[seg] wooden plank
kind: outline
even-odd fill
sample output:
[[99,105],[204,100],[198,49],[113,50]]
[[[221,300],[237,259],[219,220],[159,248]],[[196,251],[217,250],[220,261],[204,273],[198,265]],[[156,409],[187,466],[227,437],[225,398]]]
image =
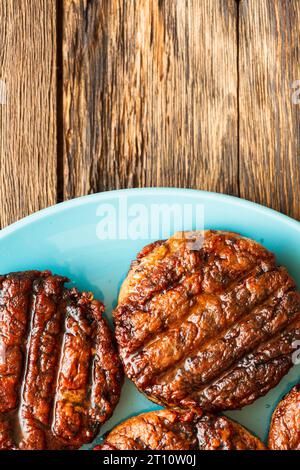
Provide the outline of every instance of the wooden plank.
[[47,0],[21,0],[0,0],[1,33],[0,38],[0,72],[1,88],[6,90],[6,104],[0,104],[0,223],[2,227],[32,212],[56,202],[56,35],[56,18],[55,3]]
[[64,74],[64,135],[65,197],[69,198],[93,192],[117,188],[147,186],[177,186],[198,188],[237,194],[238,189],[237,138],[237,9],[235,0],[130,0],[96,1],[64,0],[64,36],[63,40]]
[[297,94],[297,89],[292,88],[293,81],[300,80],[299,62],[300,58],[300,0],[243,0],[240,4],[239,49],[240,101],[240,168],[241,196],[272,207],[300,219],[300,167],[299,163],[300,153],[300,104],[293,103],[293,93]]

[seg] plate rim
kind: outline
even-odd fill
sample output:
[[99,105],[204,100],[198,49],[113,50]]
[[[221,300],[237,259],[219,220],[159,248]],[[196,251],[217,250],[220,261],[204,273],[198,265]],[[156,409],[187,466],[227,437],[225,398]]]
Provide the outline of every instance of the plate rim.
[[[22,229],[26,227],[30,229],[30,225],[42,221],[46,224],[51,222],[52,217],[60,214],[77,207],[81,208],[89,204],[100,203],[122,196],[137,197],[149,196],[168,197],[173,197],[188,196],[192,198],[192,203],[200,202],[198,203],[220,204],[224,204],[228,207],[230,211],[241,210],[250,210],[252,215],[258,214],[264,223],[264,216],[269,219],[265,222],[271,224],[273,222],[279,225],[278,229],[289,232],[292,238],[300,232],[300,221],[299,221],[268,207],[238,197],[225,194],[195,189],[170,187],[172,188],[158,187],[160,188],[134,188],[108,191],[80,197],[59,203],[38,211],[0,230],[0,246],[2,240],[5,247],[5,239],[10,244],[10,235],[22,235]],[[259,435],[261,440],[265,442],[268,433],[269,421],[271,418],[269,411],[263,414],[266,418],[266,423],[254,425],[249,419],[247,414],[243,417],[233,417],[240,423],[250,429],[252,433]],[[274,401],[272,400],[271,407],[272,413],[281,397],[278,392]],[[115,418],[118,418],[117,422],[120,422],[128,418],[122,418],[123,414],[119,414],[120,412],[114,411]],[[135,416],[147,410],[138,409],[133,411]],[[97,437],[98,439],[103,436],[103,427]],[[154,403],[146,409],[152,412]],[[110,429],[117,424],[112,425],[109,419]],[[72,223],[73,214],[68,222]],[[254,410],[256,416],[259,409]],[[87,449],[91,450],[91,443]],[[11,241],[14,242],[14,236]]]
[[126,194],[129,196],[134,196],[140,194],[147,196],[153,194],[163,196],[180,193],[199,196],[205,200],[214,200],[219,203],[224,202],[256,211],[290,226],[294,229],[300,231],[300,222],[295,219],[269,207],[239,197],[221,193],[189,188],[163,187],[147,187],[145,188],[132,188],[112,190],[100,192],[75,198],[55,204],[35,212],[7,226],[0,230],[0,240],[32,223],[76,207],[84,206],[90,202],[94,202],[98,200],[101,202],[113,197],[117,197]]

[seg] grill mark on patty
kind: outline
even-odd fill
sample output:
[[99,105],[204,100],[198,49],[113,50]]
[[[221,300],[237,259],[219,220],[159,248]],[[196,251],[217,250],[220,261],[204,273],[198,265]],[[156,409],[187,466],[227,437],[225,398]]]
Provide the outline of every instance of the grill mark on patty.
[[[21,386],[25,372],[26,366],[26,358],[27,342],[30,330],[32,305],[32,298],[31,294],[33,282],[37,272],[16,273],[1,277],[1,313],[0,332],[4,346],[5,362],[2,367],[4,371],[0,378],[0,393],[2,404],[0,411],[2,415],[2,424],[4,422],[6,443],[3,440],[3,447],[8,449],[13,448],[22,440],[23,436],[22,428],[20,424],[17,407],[19,404],[22,391]],[[9,377],[10,385],[4,378]],[[6,372],[10,372],[7,377]]]
[[20,421],[23,437],[22,442],[16,443],[22,448],[44,449],[46,445],[46,435],[45,430],[49,423],[55,392],[54,386],[59,362],[60,344],[60,335],[62,327],[62,320],[63,314],[59,300],[62,294],[65,278],[49,276],[44,278],[35,279],[33,286],[30,320],[30,325],[27,343],[27,361],[24,374],[20,408]]
[[[129,376],[134,375],[138,385],[148,385],[154,378],[158,379],[162,376],[172,374],[172,370],[180,369],[187,357],[191,357],[197,351],[201,353],[209,344],[211,340],[221,339],[229,333],[233,324],[248,315],[255,314],[255,310],[269,301],[275,296],[282,297],[283,293],[295,285],[284,269],[259,274],[254,277],[244,279],[241,284],[236,285],[234,289],[220,296],[213,296],[199,295],[198,302],[190,311],[188,316],[182,324],[157,335],[155,341],[148,345],[138,354],[124,359],[127,364],[127,372]],[[243,292],[242,304],[238,304],[237,300],[241,291]],[[168,357],[164,355],[164,344],[167,344]],[[259,285],[261,290],[257,296],[253,295]],[[201,301],[205,302],[201,308]]]
[[[103,307],[101,303],[95,300],[91,300],[86,294],[79,294],[74,288],[71,292],[72,302],[68,299],[67,304],[66,329],[62,351],[56,397],[53,414],[52,427],[54,433],[67,442],[71,440],[74,444],[89,442],[99,428],[99,424],[107,420],[111,415],[114,407],[118,400],[122,375],[119,364],[114,355],[106,353],[112,349],[113,340],[107,323],[102,319]],[[70,409],[72,413],[72,419],[70,419]]]
[[[127,374],[141,390],[157,403],[174,406],[219,409],[238,408],[250,402],[271,388],[290,368],[291,359],[287,357],[273,359],[266,367],[265,376],[261,373],[261,377],[266,383],[254,388],[251,397],[247,393],[247,388],[251,388],[255,379],[254,373],[248,377],[250,384],[235,397],[233,391],[232,402],[221,382],[226,373],[230,374],[228,381],[231,388],[238,387],[238,370],[243,360],[256,352],[261,344],[283,331],[300,317],[300,296],[295,290],[294,282],[285,269],[276,267],[274,255],[256,242],[231,233],[206,231],[201,254],[197,257],[199,265],[185,274],[187,280],[192,279],[197,270],[202,283],[197,293],[182,286],[185,281],[170,290],[164,289],[159,293],[156,289],[150,301],[137,303],[136,291],[142,297],[144,285],[142,268],[139,264],[139,274],[135,277],[134,269],[129,274],[121,295],[119,304],[114,313],[119,349]],[[217,406],[213,403],[216,399],[211,395],[212,403],[200,396],[199,389],[209,390],[215,382],[222,388]],[[216,301],[215,310],[211,309],[210,319],[205,306],[200,310],[195,304],[195,299],[204,301],[205,297]],[[168,247],[174,243],[173,252],[180,246],[179,258],[186,256],[182,245],[172,237],[167,243]],[[168,300],[174,298],[174,289],[178,295],[179,313],[175,303],[169,313]],[[151,275],[151,266],[155,264],[155,248],[147,269],[146,286]],[[281,349],[281,340],[277,338],[275,349]],[[206,327],[200,319],[207,314]],[[163,310],[164,305],[168,311],[167,316]],[[159,262],[156,268],[155,279],[159,268]],[[247,376],[239,371],[246,381]],[[227,353],[231,345],[231,356]],[[166,278],[164,269],[161,277]],[[148,289],[145,297],[150,298]],[[217,361],[218,349],[221,356]],[[293,339],[291,334],[286,340]],[[273,378],[267,373],[272,371]],[[173,318],[169,323],[165,319]],[[204,358],[207,367],[203,367]],[[278,363],[278,370],[273,370]]]
[[[166,290],[177,285],[185,274],[196,273],[204,268],[213,267],[219,269],[218,264],[226,258],[226,251],[237,258],[242,252],[247,258],[248,264],[255,266],[258,259],[260,263],[265,262],[275,264],[275,256],[253,240],[244,238],[236,233],[207,230],[201,249],[187,249],[189,237],[189,231],[180,238],[175,236],[153,249],[149,255],[140,260],[137,254],[137,261],[133,262],[128,276],[121,289],[119,297],[119,304],[127,304],[135,308],[141,307],[153,299],[157,292]],[[214,288],[223,288],[226,274],[234,279],[233,273],[225,270],[221,277],[214,279],[215,283]],[[222,253],[217,253],[213,246],[222,240],[225,247]],[[235,271],[236,275],[248,269],[247,268]],[[119,315],[118,307],[115,311],[116,319]],[[179,267],[180,274],[176,277],[176,271]],[[243,259],[236,264],[242,265]],[[167,257],[168,252],[172,255]],[[232,262],[230,266],[232,272]]]
[[[228,369],[236,361],[253,350],[261,343],[265,341],[270,337],[281,331],[295,319],[299,315],[300,309],[299,296],[292,291],[287,293],[285,297],[281,298],[274,297],[271,302],[266,303],[250,313],[222,335],[215,338],[198,351],[196,355],[190,354],[188,358],[177,364],[177,367],[166,371],[156,378],[152,383],[166,385],[170,388],[175,387],[180,388],[181,392],[187,391],[192,387],[197,387],[211,381],[216,375],[221,373]],[[256,332],[255,336],[249,335],[249,331]]]
[[95,431],[93,421],[89,419],[88,410],[90,407],[90,381],[91,373],[90,369],[93,361],[93,354],[95,327],[93,313],[89,308],[89,300],[83,294],[82,298],[76,291],[72,291],[73,298],[68,301],[66,309],[65,330],[64,340],[58,381],[57,392],[55,399],[53,423],[52,428],[56,436],[60,437],[67,442],[70,441],[90,441]]
[[[217,299],[217,293],[213,292],[209,294],[203,292],[200,276],[200,271],[184,278],[181,283],[161,294],[155,295],[147,305],[145,310],[136,310],[128,309],[127,316],[123,306],[120,307],[126,320],[121,319],[116,321],[119,330],[122,329],[122,335],[120,343],[122,346],[123,356],[126,357],[125,352],[133,357],[137,355],[147,348],[158,335],[163,335],[166,331],[176,327],[186,320],[190,314],[192,309],[197,308],[197,300],[205,296]],[[249,278],[257,276],[274,268],[274,263],[264,264],[264,266],[258,265],[252,266],[245,271],[236,279],[227,285],[222,297],[232,292],[234,288]],[[196,290],[193,284],[198,284]],[[174,311],[174,304],[176,304],[176,308]]]
[[294,350],[292,345],[294,341],[300,339],[300,320],[298,319],[283,332],[282,331],[272,339],[262,344],[258,348],[242,358],[235,365],[225,372],[216,380],[197,390],[192,394],[180,401],[181,405],[185,407],[192,404],[211,411],[220,411],[226,404],[226,396],[229,406],[225,409],[233,409],[241,407],[251,403],[256,399],[278,384],[283,374],[286,374],[292,365],[292,359],[291,354]]
[[[146,342],[150,342],[154,335],[180,321],[182,318],[176,316],[172,322],[173,308],[167,316],[165,311],[155,308],[158,300],[162,305],[166,302],[166,298],[178,291],[178,298],[182,301],[182,297],[186,297],[187,311],[182,313],[183,320],[188,313],[188,308],[194,296],[203,293],[216,294],[221,290],[229,289],[259,268],[263,271],[268,271],[275,267],[275,260],[273,254],[264,250],[260,258],[252,254],[249,247],[243,254],[242,261],[238,262],[239,252],[233,243],[229,246],[234,252],[236,264],[240,267],[232,272],[226,271],[226,265],[217,266],[222,260],[213,253],[207,258],[205,251],[205,245],[198,253],[192,251],[193,263],[184,270],[180,278],[175,281],[171,279],[168,285],[164,285],[158,292],[156,288],[150,297],[146,296],[139,303],[136,299],[137,290],[141,299],[144,291],[144,279],[136,279],[136,285],[127,297],[121,295],[121,300],[114,312],[117,339],[123,350],[132,354]],[[150,276],[159,277],[155,274],[145,272],[139,265],[139,274],[144,274],[148,284]],[[210,284],[212,275],[210,271],[217,268],[219,280],[214,279]],[[136,275],[136,269],[127,276],[134,279]],[[165,267],[161,275],[165,283]],[[248,257],[247,261],[242,268],[244,256]],[[172,276],[172,269],[169,270],[168,279]],[[159,266],[153,269],[159,272]],[[166,320],[170,314],[171,321]],[[241,237],[238,241],[244,241]],[[130,284],[130,280],[124,283]],[[181,251],[185,250],[183,245]]]
[[[15,273],[0,277],[0,333],[7,343],[7,350],[13,344],[14,350],[20,351],[17,362],[0,364],[0,404],[6,403],[0,410],[0,448],[49,449],[77,448],[93,438],[99,428],[100,422],[104,422],[111,414],[118,400],[123,377],[117,354],[112,345],[110,331],[102,315],[104,308],[100,302],[92,301],[89,293],[80,293],[75,289],[69,290],[63,287],[67,279],[59,276],[54,276],[49,272],[29,271],[31,272]],[[53,422],[55,406],[58,398],[57,385],[64,365],[61,361],[65,342],[68,338],[64,329],[65,317],[69,318],[71,309],[79,314],[73,318],[72,328],[79,338],[74,336],[76,342],[82,344],[79,353],[87,359],[81,363],[74,381],[66,372],[65,383],[71,385],[68,398],[72,401],[78,391],[78,382],[86,390],[81,403],[67,403],[67,414],[57,413],[60,420],[60,433],[55,434]],[[98,362],[113,368],[107,372],[108,382],[104,381],[95,388],[94,381],[97,377],[91,355],[99,355]],[[101,402],[103,392],[106,396],[106,406],[95,412],[94,403]],[[77,351],[71,350],[68,359],[75,362]],[[8,386],[3,381],[8,376],[13,379],[12,385]],[[93,403],[91,401],[91,389],[94,388]],[[86,348],[85,340],[91,347]],[[81,412],[80,421],[76,420]],[[59,411],[65,411],[63,405]],[[101,357],[109,355],[109,359]]]
[[120,383],[122,382],[122,374],[119,368],[117,367],[113,357],[109,354],[104,353],[111,347],[111,345],[114,341],[108,326],[106,322],[98,322],[97,328],[98,328],[97,336],[98,340],[96,345],[92,371],[91,410],[91,417],[99,422],[105,421],[111,416],[113,406],[118,400]]
[[[5,362],[0,367],[0,412],[8,412],[15,408],[19,397],[19,378],[22,374],[24,365],[23,356],[28,328],[28,311],[30,307],[30,294],[32,286],[33,277],[26,273],[23,278],[17,272],[15,276],[2,277],[1,281],[0,312],[0,332]],[[9,395],[5,392],[9,390]]]

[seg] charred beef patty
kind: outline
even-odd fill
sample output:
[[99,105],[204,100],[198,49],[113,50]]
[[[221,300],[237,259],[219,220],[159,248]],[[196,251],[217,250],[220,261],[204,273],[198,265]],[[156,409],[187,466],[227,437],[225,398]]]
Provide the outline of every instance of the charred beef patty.
[[100,302],[92,299],[91,293],[80,293],[75,289],[68,290],[63,286],[67,279],[47,272],[30,271],[19,273],[12,273],[0,278],[0,449],[52,449],[77,448],[93,439],[99,430],[99,426],[109,418],[119,398],[122,381],[122,373],[118,357],[113,345],[112,335],[106,322],[102,315],[104,308]]
[[300,383],[291,390],[279,404],[275,410],[272,418],[269,435],[269,448],[275,450],[300,450]]
[[234,233],[209,230],[204,232],[192,232],[177,234],[165,242],[157,242],[144,248],[132,266],[120,292],[118,305],[114,312],[117,342],[126,373],[139,389],[155,402],[172,407],[213,411],[242,408],[266,393],[279,382],[292,365],[293,342],[300,338],[300,296],[295,289],[295,284],[284,267],[276,267],[275,256],[258,243]]
[[147,413],[134,417],[122,423],[107,435],[106,439],[103,445],[95,448],[95,450],[247,450],[262,450],[266,448],[261,441],[240,425],[227,418],[209,415],[204,416],[201,418],[197,417],[192,413],[181,413],[171,410],[164,410]]

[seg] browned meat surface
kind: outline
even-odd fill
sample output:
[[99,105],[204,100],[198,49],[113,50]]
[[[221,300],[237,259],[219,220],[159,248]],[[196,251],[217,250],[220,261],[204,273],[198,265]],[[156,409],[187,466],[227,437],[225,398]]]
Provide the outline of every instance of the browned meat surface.
[[206,415],[197,423],[197,437],[200,450],[267,450],[264,445],[257,437],[253,435],[241,425],[223,416],[219,416]]
[[138,255],[121,289],[118,306],[114,312],[117,339],[120,353],[127,375],[150,399],[164,405],[213,411],[240,408],[252,402],[275,386],[292,366],[293,341],[300,339],[300,296],[295,289],[295,284],[284,267],[277,267],[273,254],[254,241],[233,233],[215,231],[178,234],[165,242],[158,242],[147,247]]
[[300,383],[291,390],[279,404],[275,410],[272,418],[269,435],[269,448],[273,450],[300,450]]
[[196,416],[192,413],[181,413],[174,411],[165,409],[160,411],[152,412],[143,414],[130,419],[117,426],[113,431],[108,434],[103,445],[95,448],[95,450],[263,450],[266,448],[261,441],[240,425],[224,417],[206,415],[201,418]]
[[104,308],[100,302],[92,299],[91,293],[80,293],[75,289],[68,290],[63,286],[67,279],[44,272],[31,271],[20,273],[14,273],[0,277],[0,449],[51,449],[78,448],[83,444],[91,441],[98,432],[100,424],[107,420],[119,399],[122,376],[120,365],[109,328],[102,316]]

